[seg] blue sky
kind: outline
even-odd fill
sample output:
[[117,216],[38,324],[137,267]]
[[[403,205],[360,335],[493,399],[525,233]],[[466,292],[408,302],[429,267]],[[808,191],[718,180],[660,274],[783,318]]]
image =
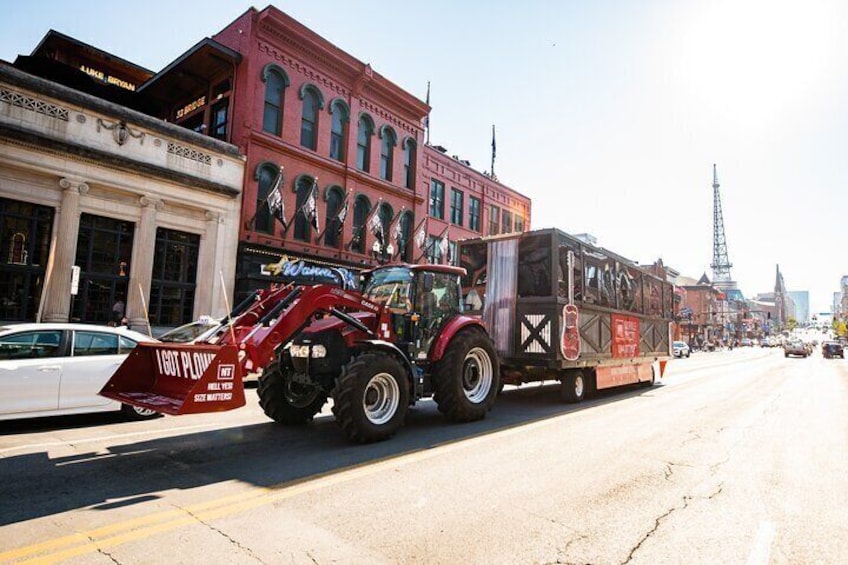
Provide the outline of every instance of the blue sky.
[[[503,182],[533,198],[533,226],[593,233],[602,245],[642,263],[661,259],[695,279],[708,270],[712,259],[712,164],[717,163],[732,275],[747,296],[772,290],[778,263],[790,290],[810,290],[812,311],[827,311],[842,274],[848,274],[848,245],[844,241],[848,177],[848,44],[848,3],[837,0],[588,1],[374,2],[275,2],[276,6],[420,98],[425,98],[427,80],[431,82],[431,140],[483,170],[490,168],[491,125],[498,127],[496,173]],[[0,28],[0,58],[10,61],[29,52],[51,28],[157,71],[201,38],[214,34],[252,5],[236,1],[35,1],[5,11]]]

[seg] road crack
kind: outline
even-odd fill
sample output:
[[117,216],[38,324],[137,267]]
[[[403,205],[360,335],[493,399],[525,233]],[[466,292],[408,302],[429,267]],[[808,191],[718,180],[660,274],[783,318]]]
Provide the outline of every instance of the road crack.
[[249,555],[258,562],[267,565],[264,561],[255,554],[251,549],[232,537],[222,530],[205,521],[194,513],[187,509],[177,506],[177,508],[185,512],[201,524],[205,526],[209,529],[219,534],[233,545]]
[[688,464],[668,461],[665,462],[664,473],[665,480],[670,481],[672,476],[674,473],[674,467],[685,467],[692,468],[695,466]]
[[87,536],[90,542],[97,547],[97,552],[102,555],[108,558],[117,565],[120,565],[120,562],[111,554],[100,547],[97,543],[96,539],[90,536]]
[[702,500],[712,500],[723,492],[724,483],[720,483],[717,487],[717,489],[709,494],[701,496],[689,495],[684,496],[682,500],[682,505],[678,505],[671,508],[655,519],[654,525],[639,541],[636,545],[632,547],[626,559],[620,565],[625,565],[632,561],[635,554],[649,538],[655,534],[665,520],[670,517],[673,513],[687,509],[693,501]]

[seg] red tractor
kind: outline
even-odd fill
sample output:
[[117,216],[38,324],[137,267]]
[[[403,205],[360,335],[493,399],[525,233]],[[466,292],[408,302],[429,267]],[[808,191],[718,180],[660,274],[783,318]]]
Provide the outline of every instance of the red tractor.
[[289,286],[257,291],[232,312],[212,335],[194,344],[139,344],[100,393],[107,397],[173,415],[228,410],[244,405],[243,374],[261,370],[258,391],[260,405],[269,417],[284,425],[302,424],[312,419],[332,396],[335,420],[350,439],[363,443],[387,439],[404,423],[407,408],[422,398],[432,396],[441,412],[451,421],[464,422],[482,419],[493,403],[500,386],[499,361],[493,343],[479,318],[463,314],[460,281],[464,268],[430,265],[399,265],[378,268],[363,274],[362,293],[325,285],[306,287]]

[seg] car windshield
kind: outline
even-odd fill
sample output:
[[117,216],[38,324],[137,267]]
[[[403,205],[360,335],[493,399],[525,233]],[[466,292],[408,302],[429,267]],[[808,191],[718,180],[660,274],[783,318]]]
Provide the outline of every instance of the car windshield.
[[180,343],[192,341],[200,335],[216,324],[203,322],[193,322],[169,331],[161,335],[159,340],[163,342]]

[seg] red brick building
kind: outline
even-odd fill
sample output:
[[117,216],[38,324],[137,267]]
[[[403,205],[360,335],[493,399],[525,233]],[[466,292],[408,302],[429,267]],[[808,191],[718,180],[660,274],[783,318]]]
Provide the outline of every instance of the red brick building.
[[[94,89],[89,78],[106,83],[90,93],[235,146],[245,159],[235,278],[236,299],[272,281],[336,282],[341,278],[354,285],[357,271],[386,261],[447,262],[455,240],[530,229],[530,200],[441,147],[425,143],[425,126],[429,105],[271,5],[263,10],[249,9],[212,38],[202,39],[156,74],[107,53],[96,65],[81,65],[75,56],[95,48],[53,32],[40,48],[48,60],[81,69],[88,90]],[[71,49],[53,46],[53,35],[73,44]],[[223,165],[217,160],[201,164],[214,172]],[[195,160],[199,153],[173,156]]]
[[[159,116],[236,144],[247,157],[236,286],[239,295],[273,280],[315,281],[334,278],[340,269],[352,280],[356,271],[386,261],[443,261],[440,238],[456,239],[529,228],[530,200],[437,147],[426,146],[424,125],[430,106],[271,5],[262,11],[251,8],[211,39],[203,40],[140,89],[163,102]],[[280,187],[287,228],[275,219],[268,205],[268,196]],[[285,256],[280,276],[275,276],[269,266]],[[187,72],[200,79],[194,85],[185,79]]]

